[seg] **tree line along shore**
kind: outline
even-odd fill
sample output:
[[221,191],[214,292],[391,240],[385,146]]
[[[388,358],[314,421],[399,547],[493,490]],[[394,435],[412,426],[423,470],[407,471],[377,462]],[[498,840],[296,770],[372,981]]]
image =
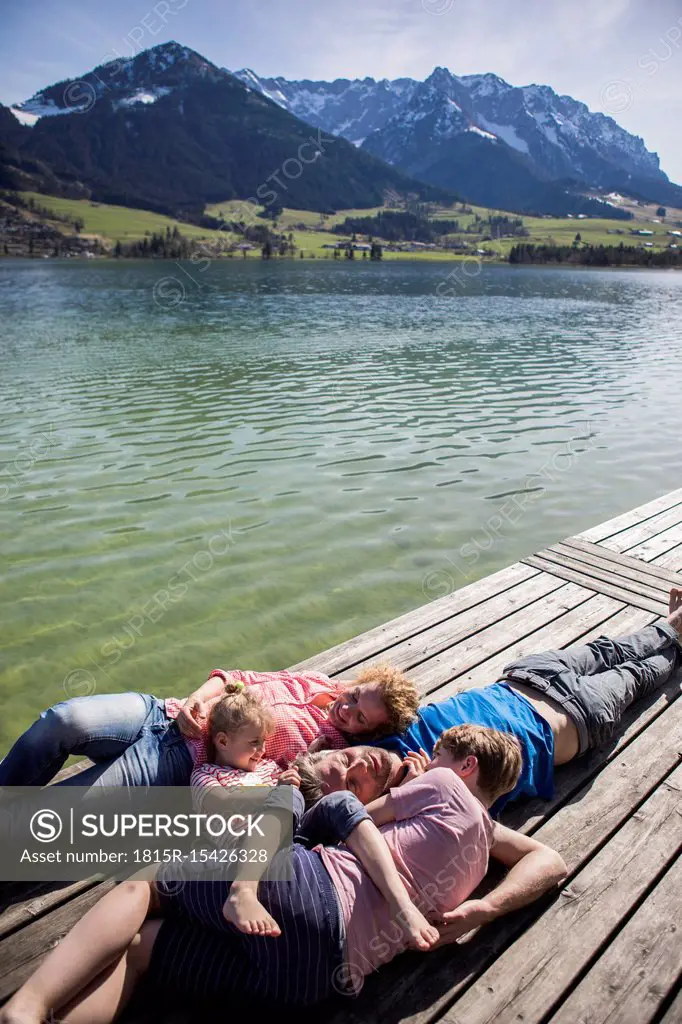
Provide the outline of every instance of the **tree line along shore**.
[[[513,265],[550,264],[627,267],[632,266],[671,268],[682,266],[682,220],[675,219],[682,211],[656,210],[659,218],[632,217],[632,224],[585,218],[533,218],[457,203],[445,208],[408,200],[399,208],[380,208],[322,213],[280,208],[252,212],[247,203],[234,201],[207,208],[200,224],[186,223],[147,211],[37,194],[1,192],[0,197],[0,256],[29,258],[208,259],[325,259],[376,262],[383,259],[439,260],[474,259],[479,262],[507,262]],[[112,232],[123,236],[112,240]]]

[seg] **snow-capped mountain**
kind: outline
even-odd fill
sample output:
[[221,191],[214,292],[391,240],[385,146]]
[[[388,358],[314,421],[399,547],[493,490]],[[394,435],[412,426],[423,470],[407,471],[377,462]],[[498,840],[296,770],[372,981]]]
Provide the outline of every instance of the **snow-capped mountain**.
[[[671,184],[643,140],[625,131],[612,119],[544,85],[513,86],[493,74],[458,76],[439,66],[422,82],[410,78],[319,81],[260,78],[253,70],[228,71],[176,42],[167,42],[128,58],[117,58],[76,79],[56,83],[11,109],[17,121],[5,125],[3,136],[26,162],[35,157],[68,181],[110,183],[113,195],[142,197],[149,203],[154,195],[174,196],[177,178],[151,183],[150,154],[135,154],[153,123],[159,132],[158,146],[179,148],[167,157],[186,169],[187,179],[181,190],[185,202],[201,180],[199,192],[213,195],[223,177],[236,189],[241,166],[248,165],[262,183],[272,169],[262,125],[256,135],[248,134],[261,119],[275,133],[268,141],[304,131],[301,122],[350,141],[371,187],[360,194],[377,195],[375,182],[410,178],[480,204],[505,209],[559,214],[604,212],[604,204],[584,197],[586,192],[628,192],[670,206],[682,206],[682,189]],[[313,198],[309,176],[295,187],[298,203],[337,207],[342,191],[323,189]],[[99,140],[81,115],[91,112],[107,135]],[[118,146],[111,140],[113,122],[104,129],[104,116],[121,115],[115,126],[121,137]],[[112,145],[111,166],[102,164],[102,152]],[[239,135],[241,150],[233,153],[230,145]],[[125,162],[125,177],[113,192],[113,181],[120,178]],[[352,155],[343,151],[342,161],[353,165]]]
[[[658,156],[648,151],[642,139],[625,131],[610,117],[590,111],[586,105],[566,96],[558,96],[549,86],[535,85],[515,87],[493,74],[457,76],[440,66],[415,90],[400,117],[394,117],[378,130],[386,133],[385,139],[396,142],[395,135],[405,123],[414,123],[437,109],[441,112],[437,131],[444,137],[451,137],[465,131],[474,131],[491,142],[502,141],[531,160],[539,171],[551,178],[572,177],[589,181],[608,167],[615,166],[630,173],[654,177],[661,174]],[[375,151],[384,145],[380,137],[371,142]]]
[[194,51],[172,41],[142,52],[131,58],[117,58],[98,67],[79,78],[57,83],[36,93],[29,99],[11,108],[12,112],[22,124],[33,126],[41,117],[87,112],[100,98],[107,97],[115,108],[153,103],[179,86],[198,80],[217,81],[228,76],[228,72],[217,67]]
[[459,191],[462,195],[497,205],[512,201],[520,208],[534,208],[533,191],[543,191],[543,183],[568,181],[599,189],[617,186],[671,201],[668,178],[661,170],[657,154],[648,151],[642,139],[625,131],[613,119],[543,85],[513,86],[494,74],[458,76],[439,66],[423,83],[407,78],[377,81],[371,79],[318,82],[260,78],[251,70],[235,72],[239,79],[300,118],[346,138],[384,160],[421,179]]
[[[331,139],[192,50],[171,41],[135,55],[107,62],[82,76],[44,88],[12,111],[0,105],[0,187],[91,196],[98,201],[149,208],[161,212],[201,218],[206,204],[234,198],[258,197],[266,205],[286,202],[289,207],[324,211],[381,205],[388,192],[412,193],[426,200],[441,201],[455,198],[450,192],[415,181],[342,138]],[[305,173],[288,175],[286,183],[272,183],[278,169],[293,166],[305,169]]]
[[299,118],[332,134],[340,135],[359,146],[368,135],[384,126],[390,118],[401,113],[409,102],[419,83],[409,78],[376,80],[370,77],[360,80],[337,79],[331,82],[306,80],[290,81],[283,78],[261,78],[248,68],[233,72],[245,85],[262,93]]

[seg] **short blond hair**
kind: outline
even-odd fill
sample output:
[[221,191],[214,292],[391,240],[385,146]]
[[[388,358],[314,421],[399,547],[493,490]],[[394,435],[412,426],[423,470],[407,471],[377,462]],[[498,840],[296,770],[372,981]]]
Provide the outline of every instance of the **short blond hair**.
[[448,729],[441,734],[434,747],[434,757],[443,748],[455,761],[472,755],[477,758],[479,770],[479,787],[493,802],[514,789],[519,779],[522,767],[522,756],[520,744],[515,736],[484,726],[465,724]]
[[388,721],[385,725],[373,731],[373,735],[380,736],[392,733],[402,733],[414,719],[419,705],[419,693],[415,685],[398,669],[386,663],[377,663],[364,668],[355,680],[355,685],[366,685],[372,683],[377,685],[388,714]]

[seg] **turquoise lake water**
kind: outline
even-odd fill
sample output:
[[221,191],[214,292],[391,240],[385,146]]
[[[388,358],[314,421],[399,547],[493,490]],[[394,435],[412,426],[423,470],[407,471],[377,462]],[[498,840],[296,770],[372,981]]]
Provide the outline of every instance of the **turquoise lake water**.
[[262,668],[285,666],[491,572],[543,546],[680,486],[680,395],[682,387],[682,273],[487,267],[474,275],[444,264],[226,261],[204,269],[157,262],[73,261],[0,262],[1,381],[0,526],[3,560],[1,579],[0,750],[45,706],[71,695],[129,689],[184,695],[216,665]]

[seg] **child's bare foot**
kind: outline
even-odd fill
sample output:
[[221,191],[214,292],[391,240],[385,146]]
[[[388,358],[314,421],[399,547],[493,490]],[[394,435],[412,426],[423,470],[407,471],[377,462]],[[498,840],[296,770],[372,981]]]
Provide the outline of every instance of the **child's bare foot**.
[[669,600],[669,614],[667,620],[680,635],[682,635],[682,589],[673,587],[670,591]]
[[440,936],[438,929],[431,925],[418,908],[412,904],[402,907],[398,913],[398,917],[405,930],[408,944],[411,948],[427,952],[438,940]]
[[43,1003],[28,993],[24,993],[20,990],[5,1006],[0,1009],[0,1024],[41,1024],[48,1019],[48,1010]]
[[265,909],[258,899],[256,891],[251,887],[241,885],[235,882],[232,886],[230,894],[223,907],[223,912],[226,920],[234,925],[240,931],[249,934],[277,937],[281,935],[281,930],[277,923]]

